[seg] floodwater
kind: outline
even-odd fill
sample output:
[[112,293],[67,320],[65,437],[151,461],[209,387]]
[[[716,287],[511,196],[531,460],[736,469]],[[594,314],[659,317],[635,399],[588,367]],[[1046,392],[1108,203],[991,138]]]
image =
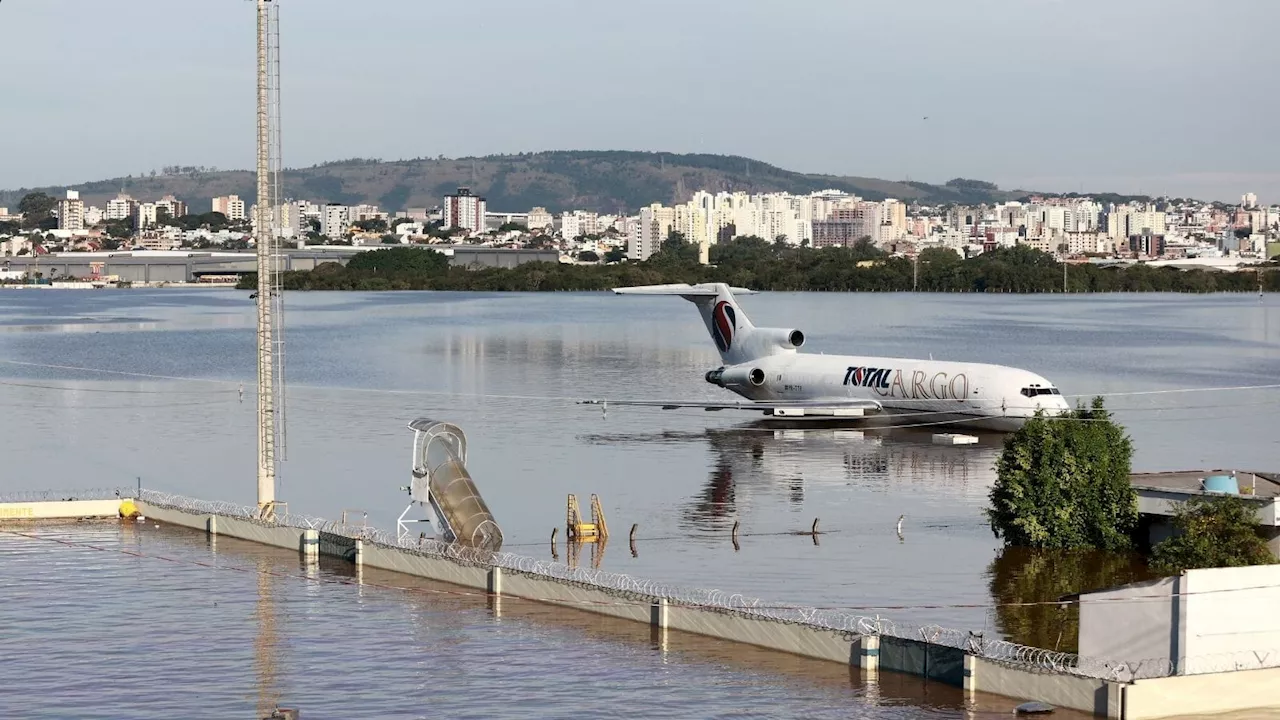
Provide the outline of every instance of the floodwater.
[[[679,633],[656,636],[646,625],[506,598],[495,604],[482,594],[395,574],[364,569],[357,578],[348,564],[305,565],[295,553],[181,530],[105,523],[0,527],[0,559],[7,574],[0,595],[7,618],[21,612],[20,621],[5,624],[6,691],[0,694],[0,717],[29,719],[262,718],[276,707],[300,708],[304,718],[522,718],[526,717],[761,718],[958,718],[1009,716],[1017,700],[982,694],[967,703],[960,689],[894,673],[881,673],[876,681],[864,681],[858,669]],[[1069,720],[1083,720],[1084,714],[1058,712]]]
[[[287,298],[287,446],[278,490],[291,511],[336,518],[344,511],[389,529],[405,506],[412,419],[425,416],[457,423],[468,433],[471,473],[505,532],[506,550],[551,559],[550,532],[564,522],[565,495],[600,496],[613,535],[601,554],[585,549],[578,562],[667,582],[981,632],[1048,647],[1073,648],[1071,620],[1040,609],[997,607],[1141,577],[1142,564],[1112,557],[1049,557],[1001,550],[982,517],[1000,438],[986,435],[978,446],[932,446],[933,426],[893,432],[767,428],[748,415],[577,405],[580,399],[715,399],[724,394],[701,378],[720,362],[692,306],[676,298],[627,298],[604,294],[296,293]],[[142,485],[203,498],[254,503],[256,463],[253,303],[243,291],[169,289],[121,291],[6,291],[0,294],[0,436],[5,438],[0,492]],[[1278,389],[1186,392],[1195,389],[1276,384],[1280,298],[1243,295],[1014,296],[874,294],[762,294],[740,300],[756,324],[801,328],[810,351],[996,362],[1040,372],[1070,395],[1103,393],[1136,442],[1135,471],[1229,466],[1274,471]],[[155,606],[174,596],[150,584],[174,582],[162,566],[129,588]],[[6,616],[37,622],[43,607],[29,599],[6,607]],[[817,517],[824,535],[802,536]],[[637,524],[634,554],[626,535]],[[548,674],[549,686],[573,681]],[[738,547],[729,533],[740,522]]]

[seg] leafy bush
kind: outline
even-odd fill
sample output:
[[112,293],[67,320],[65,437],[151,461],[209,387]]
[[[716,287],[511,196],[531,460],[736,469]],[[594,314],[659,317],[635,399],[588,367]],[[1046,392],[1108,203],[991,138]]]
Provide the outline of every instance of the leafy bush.
[[1174,517],[1175,535],[1159,543],[1153,550],[1151,567],[1161,573],[1176,574],[1189,569],[1274,564],[1277,560],[1257,530],[1257,506],[1239,497],[1221,496],[1199,496],[1188,501],[1178,508]]
[[1080,406],[1058,418],[1038,414],[1007,439],[997,465],[997,480],[990,493],[991,508],[986,512],[993,532],[1010,545],[1045,548],[1093,548],[1113,551],[1130,548],[1138,519],[1137,496],[1129,481],[1132,445],[1123,428],[1114,422],[1098,396],[1089,408]]

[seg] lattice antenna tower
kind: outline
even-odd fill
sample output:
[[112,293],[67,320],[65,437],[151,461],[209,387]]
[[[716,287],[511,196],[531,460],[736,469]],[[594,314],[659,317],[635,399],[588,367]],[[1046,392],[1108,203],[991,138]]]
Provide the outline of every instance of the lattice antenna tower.
[[279,198],[280,149],[279,111],[279,30],[278,3],[268,0],[257,0],[257,201],[254,221],[258,277],[257,281],[258,469],[258,506],[261,517],[273,518],[276,511],[276,469],[284,448],[283,337],[282,329],[283,311],[281,277],[283,262],[280,239],[281,232]]

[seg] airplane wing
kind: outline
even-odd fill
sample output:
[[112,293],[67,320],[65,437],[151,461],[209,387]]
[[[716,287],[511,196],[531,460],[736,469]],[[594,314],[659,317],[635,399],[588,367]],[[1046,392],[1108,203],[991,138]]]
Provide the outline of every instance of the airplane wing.
[[[675,284],[636,286],[613,288],[613,293],[621,295],[674,295],[684,297],[716,297],[720,291],[714,283],[705,283],[697,285],[679,283]],[[756,291],[744,288],[729,287],[729,291],[736,295],[756,294]]]
[[858,417],[879,413],[883,408],[878,402],[864,399],[797,401],[725,402],[653,401],[610,400],[595,399],[579,401],[579,404],[608,406],[612,405],[623,406],[656,407],[666,410],[683,409],[701,409],[707,411],[738,410],[754,411],[777,417]]

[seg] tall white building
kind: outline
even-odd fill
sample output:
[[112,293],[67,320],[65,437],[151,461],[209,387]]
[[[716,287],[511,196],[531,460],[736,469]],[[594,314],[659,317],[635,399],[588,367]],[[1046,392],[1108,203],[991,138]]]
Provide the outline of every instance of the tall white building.
[[136,205],[134,218],[135,220],[135,228],[140,231],[155,225],[157,220],[157,203],[141,203]]
[[897,199],[886,199],[881,203],[882,209],[882,223],[879,241],[883,244],[903,239],[906,235],[906,205]]
[[331,239],[337,239],[343,237],[352,224],[347,206],[336,204],[327,204],[322,208],[321,221],[321,234]]
[[1250,209],[1257,207],[1258,199],[1256,194],[1252,193],[1247,193],[1242,196],[1241,204],[1243,208]]
[[443,225],[445,229],[461,228],[474,232],[484,231],[487,206],[485,198],[473,195],[469,188],[459,188],[456,194],[445,196],[443,206]]
[[92,227],[97,225],[103,221],[105,216],[103,208],[95,206],[90,206],[85,208],[84,217],[84,222],[86,227]]
[[65,199],[60,201],[58,207],[58,225],[59,229],[75,231],[81,231],[85,229],[85,206],[79,195],[79,191],[67,190]]
[[227,217],[232,222],[242,221],[246,219],[246,207],[244,201],[240,199],[237,195],[230,195],[212,198],[212,211],[221,213]]
[[662,244],[676,225],[676,213],[674,208],[665,207],[659,204],[654,204],[641,209],[630,244],[629,257],[633,260],[642,261],[661,250]]
[[137,203],[133,198],[126,194],[120,193],[117,197],[107,202],[105,212],[105,220],[120,220],[130,218],[134,216]]

